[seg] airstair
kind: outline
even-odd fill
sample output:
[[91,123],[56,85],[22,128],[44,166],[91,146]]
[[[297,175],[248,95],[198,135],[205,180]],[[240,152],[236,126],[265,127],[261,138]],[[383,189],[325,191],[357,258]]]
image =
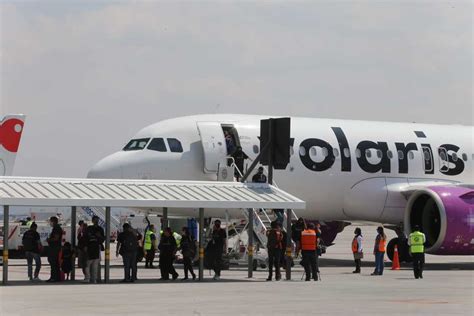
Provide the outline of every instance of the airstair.
[[[87,219],[91,221],[93,216],[97,216],[99,219],[99,226],[103,228],[105,232],[106,225],[105,224],[105,210],[104,208],[96,207],[83,207],[79,209],[83,216],[87,218]],[[112,234],[116,233],[116,232],[120,231],[120,220],[115,217],[116,216],[111,215],[111,228]]]

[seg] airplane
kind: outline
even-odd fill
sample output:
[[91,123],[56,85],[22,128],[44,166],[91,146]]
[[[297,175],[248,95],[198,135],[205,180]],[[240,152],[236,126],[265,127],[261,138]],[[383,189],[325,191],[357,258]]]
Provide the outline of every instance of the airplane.
[[25,115],[17,114],[19,115],[6,115],[0,122],[0,176],[10,176],[12,175],[17,153],[19,149],[20,143],[21,138],[24,127],[25,121]]
[[[474,131],[472,126],[362,121],[291,117],[291,134],[290,161],[285,170],[274,170],[275,184],[280,188],[306,201],[306,210],[298,211],[298,216],[323,222],[323,240],[329,245],[347,224],[354,221],[368,221],[383,224],[396,231],[399,237],[391,240],[386,250],[391,259],[395,244],[399,244],[398,249],[405,248],[402,241],[415,225],[420,225],[427,237],[426,253],[442,255],[474,255]],[[175,118],[162,121],[141,129],[121,150],[106,157],[94,165],[88,174],[88,178],[132,179],[217,180],[220,166],[224,165],[228,155],[224,133],[231,135],[235,144],[241,147],[251,160],[256,158],[260,150],[260,121],[270,116],[227,114],[211,114]],[[400,261],[409,260],[408,250],[400,254]],[[191,210],[182,210],[182,215],[189,216],[196,214]]]

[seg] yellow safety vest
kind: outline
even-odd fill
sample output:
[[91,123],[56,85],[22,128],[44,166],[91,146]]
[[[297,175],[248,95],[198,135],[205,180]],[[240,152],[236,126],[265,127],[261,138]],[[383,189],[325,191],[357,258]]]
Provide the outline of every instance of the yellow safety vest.
[[30,228],[33,222],[32,220],[31,220],[27,222],[26,225],[29,229]]
[[151,236],[154,235],[154,232],[150,230],[148,230],[145,235],[145,239],[144,248],[146,250],[151,250],[152,248],[152,241]]
[[416,231],[412,233],[411,233],[409,237],[410,239],[410,249],[411,253],[424,253],[424,246],[423,237],[423,233],[419,232],[420,231]]

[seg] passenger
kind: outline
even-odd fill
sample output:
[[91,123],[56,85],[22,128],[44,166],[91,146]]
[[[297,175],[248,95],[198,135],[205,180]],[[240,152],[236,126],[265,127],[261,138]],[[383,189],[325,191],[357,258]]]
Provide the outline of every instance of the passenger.
[[98,225],[99,219],[97,216],[93,216],[92,221],[93,225],[87,227],[86,234],[86,250],[88,259],[87,262],[87,268],[89,279],[85,282],[95,283],[99,283],[100,281],[99,275],[100,257],[101,246],[105,240],[105,234],[103,228]]
[[211,265],[215,273],[213,280],[219,280],[221,275],[221,271],[223,264],[222,256],[226,249],[226,237],[227,239],[226,232],[221,227],[221,220],[215,220],[212,232],[211,239],[208,244],[207,248],[210,258]]
[[298,259],[301,248],[301,234],[304,230],[306,226],[304,219],[300,217],[297,222],[293,224],[291,228],[292,240],[295,242],[296,246],[295,253],[295,257]]
[[352,273],[360,273],[361,271],[361,260],[363,257],[363,252],[362,241],[363,241],[361,229],[357,227],[354,232],[355,235],[352,242],[352,250],[354,258],[355,264],[355,269]]
[[233,154],[235,150],[235,146],[234,141],[232,137],[228,131],[224,131],[225,141],[226,143],[227,155],[230,156]]
[[309,223],[307,229],[303,230],[301,234],[301,240],[302,258],[303,264],[305,271],[306,277],[305,281],[310,281],[312,276],[314,281],[318,281],[317,258],[317,254],[316,252],[318,244],[317,232],[316,232],[314,223]]
[[271,224],[271,230],[267,231],[267,245],[268,253],[269,271],[269,275],[266,281],[272,281],[273,273],[273,266],[275,267],[275,271],[276,281],[279,281],[281,278],[281,273],[280,268],[281,258],[283,251],[283,236],[280,225],[278,221],[273,221]]
[[72,248],[72,246],[69,242],[65,242],[62,248],[61,257],[61,269],[62,271],[65,275],[65,279],[68,280],[70,279],[70,274],[73,268],[74,256],[74,252]]
[[153,263],[157,246],[157,241],[155,233],[155,228],[153,224],[151,224],[148,229],[145,233],[144,248],[146,261],[145,264],[145,268],[150,268],[154,269]]
[[241,146],[237,146],[237,147],[232,156],[234,159],[236,168],[239,169],[234,171],[235,178],[239,181],[241,177],[244,173],[244,164],[245,160],[249,158],[243,151]]
[[258,171],[252,178],[252,182],[255,183],[265,183],[267,182],[267,178],[265,174],[264,173],[264,168],[259,166]]
[[50,235],[47,239],[48,244],[49,248],[48,253],[48,261],[50,265],[51,269],[50,279],[45,282],[60,282],[60,271],[59,256],[61,248],[62,239],[63,231],[61,227],[58,223],[58,218],[53,215],[50,219],[50,226],[52,227],[52,231]]
[[319,256],[322,255],[322,250],[324,246],[322,243],[322,235],[320,222],[315,225],[315,230],[317,238],[317,242],[316,261],[316,269],[318,276],[319,274]]
[[117,239],[117,243],[116,256],[121,255],[122,257],[124,268],[124,278],[121,283],[131,282],[135,282],[137,279],[137,263],[138,241],[137,236],[130,224],[126,223],[123,226],[123,231],[118,234]]
[[[39,278],[39,273],[41,269],[41,256],[42,246],[40,236],[37,231],[37,224],[33,222],[30,226],[28,231],[25,232],[22,238],[22,243],[26,258],[28,267],[28,276],[30,281],[41,281]],[[35,270],[33,275],[33,259],[35,262]]]
[[192,276],[193,280],[195,280],[196,276],[193,270],[192,263],[193,265],[193,260],[196,254],[196,242],[194,238],[190,233],[188,227],[182,227],[182,235],[181,242],[179,247],[182,252],[183,257],[184,271],[185,277],[181,280],[188,280],[188,272],[190,272]]
[[86,236],[86,232],[88,225],[84,221],[80,221],[80,226],[78,230],[77,239],[77,247],[78,261],[78,265],[82,270],[84,276],[84,280],[89,280],[87,265]]
[[410,245],[410,253],[413,258],[413,267],[414,275],[416,279],[423,278],[423,271],[425,259],[424,250],[424,245],[426,241],[425,234],[420,231],[420,226],[416,225],[413,230],[409,237],[408,242],[409,247]]
[[383,227],[378,227],[377,230],[378,235],[377,236],[375,242],[374,248],[375,262],[375,269],[373,273],[370,275],[383,275],[384,265],[384,257],[386,249],[386,240],[387,238],[384,232],[384,231]]
[[169,275],[172,275],[173,280],[177,279],[179,275],[175,270],[173,266],[173,262],[176,254],[177,248],[177,244],[172,232],[171,228],[168,227],[164,229],[163,234],[160,239],[160,242],[158,248],[160,251],[159,259],[159,263],[161,275],[161,280],[169,280]]

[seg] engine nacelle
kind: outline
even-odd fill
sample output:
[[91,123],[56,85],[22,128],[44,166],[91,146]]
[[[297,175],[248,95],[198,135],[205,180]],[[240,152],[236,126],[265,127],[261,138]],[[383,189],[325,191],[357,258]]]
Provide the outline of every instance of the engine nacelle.
[[409,198],[405,213],[404,224],[407,236],[415,225],[419,225],[426,236],[426,242],[425,247],[427,253],[443,255],[474,255],[474,190],[470,188],[461,186],[432,186],[415,191]]

